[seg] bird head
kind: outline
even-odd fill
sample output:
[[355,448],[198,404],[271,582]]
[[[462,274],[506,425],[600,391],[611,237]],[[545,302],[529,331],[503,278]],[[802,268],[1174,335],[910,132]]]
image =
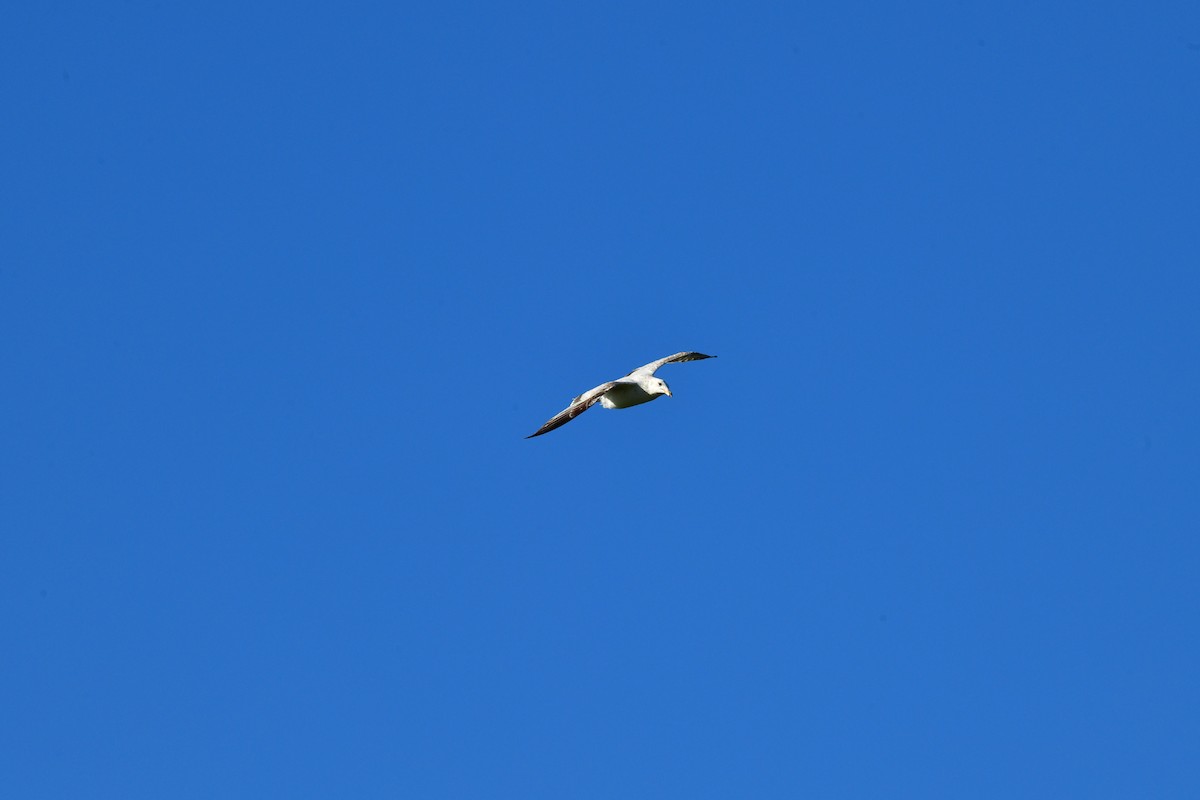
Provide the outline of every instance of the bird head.
[[672,394],[667,384],[662,379],[655,378],[655,386],[658,394],[664,394],[670,397]]

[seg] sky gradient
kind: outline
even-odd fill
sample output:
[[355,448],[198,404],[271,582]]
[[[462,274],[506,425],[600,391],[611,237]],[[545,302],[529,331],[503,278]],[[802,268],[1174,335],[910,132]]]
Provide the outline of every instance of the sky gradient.
[[[1195,3],[439,4],[124,4],[26,3],[5,15],[0,233],[0,764],[10,797],[1035,798],[1200,797],[1200,643],[1197,639],[1200,508],[1200,8]],[[661,369],[675,396],[627,410],[594,410],[542,438],[523,439],[579,392],[679,349],[720,356]]]

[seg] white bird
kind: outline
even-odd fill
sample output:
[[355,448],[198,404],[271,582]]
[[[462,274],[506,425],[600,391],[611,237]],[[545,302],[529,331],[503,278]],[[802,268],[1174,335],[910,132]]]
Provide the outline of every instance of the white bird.
[[663,380],[654,376],[656,370],[666,364],[706,359],[715,357],[696,352],[681,352],[651,362],[632,371],[622,378],[604,383],[574,398],[568,407],[551,418],[534,433],[524,438],[532,438],[546,433],[564,425],[598,402],[606,409],[624,408],[648,402],[662,395],[672,396],[670,389]]

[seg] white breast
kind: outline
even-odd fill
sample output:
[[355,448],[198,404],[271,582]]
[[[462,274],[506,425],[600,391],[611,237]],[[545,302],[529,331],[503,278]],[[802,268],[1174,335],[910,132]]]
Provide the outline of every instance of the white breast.
[[635,383],[619,383],[602,396],[600,402],[603,407],[608,409],[619,408],[625,408],[651,401],[660,395],[648,393]]

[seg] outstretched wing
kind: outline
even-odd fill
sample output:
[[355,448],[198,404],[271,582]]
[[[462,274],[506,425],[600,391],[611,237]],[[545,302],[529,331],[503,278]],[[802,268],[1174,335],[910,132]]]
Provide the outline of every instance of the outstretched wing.
[[636,369],[630,372],[626,377],[631,376],[636,374],[649,376],[654,374],[657,369],[669,363],[685,362],[690,361],[701,360],[716,357],[696,352],[681,352],[659,359]]
[[576,398],[568,407],[551,418],[534,433],[524,438],[532,438],[546,433],[564,425],[585,411],[601,399],[606,392],[616,385],[617,381],[610,381],[594,388]]

